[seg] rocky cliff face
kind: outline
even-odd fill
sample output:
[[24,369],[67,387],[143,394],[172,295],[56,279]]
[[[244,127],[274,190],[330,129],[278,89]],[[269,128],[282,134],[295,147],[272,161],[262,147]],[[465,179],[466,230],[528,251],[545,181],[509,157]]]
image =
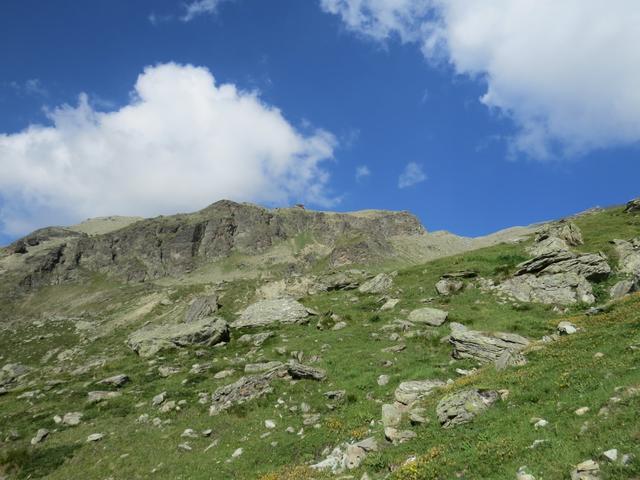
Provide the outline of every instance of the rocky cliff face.
[[[28,288],[75,279],[84,272],[101,272],[116,275],[129,281],[142,281],[187,273],[209,262],[225,258],[234,253],[253,255],[263,252],[283,242],[296,239],[300,234],[332,249],[330,263],[347,264],[377,256],[385,257],[394,253],[389,239],[396,236],[421,236],[426,232],[417,218],[406,212],[372,211],[349,213],[332,213],[309,211],[302,208],[270,209],[227,201],[220,201],[196,213],[141,220],[118,230],[93,236],[66,228],[47,228],[35,232],[9,246],[0,260],[0,268],[22,276],[19,280],[21,286]],[[350,244],[356,245],[355,253],[350,254]]]

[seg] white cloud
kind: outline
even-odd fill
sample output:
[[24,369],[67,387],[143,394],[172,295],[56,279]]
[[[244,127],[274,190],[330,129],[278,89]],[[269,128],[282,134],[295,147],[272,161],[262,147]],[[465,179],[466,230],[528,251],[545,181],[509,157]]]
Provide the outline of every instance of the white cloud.
[[129,104],[115,111],[101,112],[92,107],[87,96],[82,93],[77,106],[64,105],[50,112],[51,126],[33,125],[18,133],[0,135],[0,232],[19,235],[40,225],[67,224],[92,216],[114,214],[150,216],[199,209],[220,198],[281,204],[296,200],[329,207],[334,200],[326,195],[328,174],[321,164],[332,158],[336,140],[329,132],[318,130],[302,133],[287,122],[279,110],[266,104],[254,93],[240,91],[232,84],[217,85],[208,69],[170,63],[146,68],[138,78]]
[[398,187],[402,189],[402,188],[406,188],[422,182],[427,179],[427,175],[424,173],[423,168],[420,164],[413,162],[409,162],[406,166],[402,173],[400,175],[398,179]]
[[209,14],[210,15],[216,13],[220,4],[226,0],[195,0],[190,3],[185,5],[186,11],[184,15],[181,19],[186,22],[190,21],[197,17],[197,16]]
[[367,165],[361,165],[356,168],[356,170],[355,177],[358,182],[367,177],[371,175],[371,172]]
[[456,73],[468,75],[486,82],[487,90],[480,100],[488,107],[512,118],[519,130],[510,144],[514,153],[523,152],[540,159],[553,157],[557,153],[572,155],[612,146],[636,144],[640,141],[640,38],[640,9],[636,0],[486,0],[321,0],[321,6],[326,11],[340,16],[349,29],[381,41],[397,36],[401,41],[419,43],[425,56],[435,62],[448,62]]

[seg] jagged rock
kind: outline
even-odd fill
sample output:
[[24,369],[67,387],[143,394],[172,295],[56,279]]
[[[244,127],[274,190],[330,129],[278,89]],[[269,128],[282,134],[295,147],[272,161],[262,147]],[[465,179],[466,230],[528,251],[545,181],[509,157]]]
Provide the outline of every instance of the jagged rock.
[[619,271],[636,277],[640,277],[640,236],[629,241],[626,241],[617,239],[612,241],[615,250],[618,257]]
[[547,304],[570,305],[579,302],[590,304],[596,302],[591,285],[583,276],[573,273],[560,273],[538,276],[531,274],[519,275],[509,279],[497,286],[497,290],[520,302],[535,302]]
[[561,321],[557,326],[557,330],[560,335],[571,335],[577,332],[577,328],[573,323],[566,321]]
[[184,320],[185,323],[189,323],[198,322],[208,317],[210,317],[219,309],[218,299],[216,295],[209,295],[207,296],[197,297],[191,304],[185,315]]
[[354,469],[360,466],[368,453],[379,450],[376,440],[371,437],[355,443],[345,443],[333,449],[329,456],[320,462],[315,464],[311,465],[311,469],[330,471],[335,474],[341,473],[346,469]]
[[629,294],[640,290],[640,277],[634,280],[623,280],[616,283],[610,290],[610,297],[613,299],[618,299],[623,297]]
[[0,372],[0,387],[3,387],[13,383],[17,383],[21,377],[25,375],[29,372],[29,368],[23,365],[15,363],[16,364],[8,364],[4,365]]
[[388,427],[389,426],[394,427],[400,424],[402,417],[402,413],[395,405],[389,404],[383,404],[381,411],[381,420],[384,427]]
[[436,291],[441,295],[446,296],[452,295],[460,291],[464,288],[464,284],[462,281],[452,278],[443,278],[437,282],[435,286]]
[[31,445],[35,445],[44,441],[48,436],[50,432],[46,429],[39,429],[36,433],[36,434],[31,440]]
[[237,341],[242,344],[250,344],[256,347],[260,347],[266,340],[274,336],[274,332],[268,331],[267,332],[263,332],[255,334],[245,334],[239,337]]
[[577,254],[567,250],[548,252],[537,256],[518,265],[518,269],[514,276],[529,274],[542,275],[548,275],[570,273],[574,273],[589,279],[596,279],[603,278],[609,275],[611,270],[606,258],[603,254]]
[[414,310],[409,314],[408,319],[410,322],[430,325],[431,326],[439,326],[443,324],[446,320],[448,316],[448,312],[439,309],[433,308],[426,307]]
[[114,376],[104,379],[98,382],[98,384],[103,385],[107,385],[116,387],[120,387],[129,382],[129,377],[124,374],[119,374]]
[[385,427],[384,431],[385,439],[386,439],[394,444],[400,444],[410,440],[416,437],[416,433],[410,430],[401,431],[393,427]]
[[633,213],[640,212],[640,197],[632,200],[627,203],[624,210],[625,213]]
[[104,438],[104,434],[100,433],[89,434],[86,440],[87,443],[96,442],[101,440]]
[[107,400],[119,397],[122,395],[120,392],[114,391],[92,391],[88,393],[88,397],[87,402],[91,404],[94,403],[98,403]]
[[297,362],[292,361],[285,365],[287,372],[293,379],[309,379],[319,381],[326,379],[326,371],[316,368],[301,364]]
[[575,469],[571,473],[571,480],[600,480],[600,471],[599,464],[592,460],[587,460],[577,465]]
[[[458,323],[452,323],[449,341],[453,347],[453,357],[457,359],[469,358],[484,363],[496,362],[501,356],[506,351],[512,354],[516,354],[522,350],[529,344],[529,340],[519,335],[515,334],[499,332],[489,333],[481,332],[470,330]],[[514,356],[514,358],[521,360],[518,356]]]
[[358,288],[361,274],[352,270],[351,271],[339,272],[331,274],[321,277],[320,282],[325,285],[328,291],[341,290],[352,290]]
[[273,362],[268,362],[252,364],[246,364],[244,369],[245,373],[253,374],[260,373],[271,370],[275,368],[278,368],[283,365],[282,362],[276,361],[271,361]]
[[300,379],[322,380],[327,376],[325,371],[294,362],[290,363],[278,366],[258,375],[251,375],[242,377],[234,383],[220,387],[213,394],[211,400],[210,415],[216,415],[232,406],[242,404],[246,402],[260,397],[272,391],[271,382],[274,378],[283,376],[287,374],[293,378]]
[[551,223],[544,226],[537,232],[535,240],[536,242],[540,242],[549,238],[556,238],[560,239],[570,246],[576,246],[584,244],[581,231],[575,223],[569,220],[562,220],[560,221]]
[[67,426],[75,426],[79,425],[83,416],[84,415],[80,412],[71,412],[67,413],[61,418],[60,423]]
[[433,391],[446,385],[445,382],[438,380],[423,380],[419,381],[409,381],[401,382],[394,392],[394,397],[397,402],[405,405],[409,405],[424,397],[430,395]]
[[245,376],[233,383],[219,388],[213,393],[211,401],[212,401],[209,411],[210,415],[216,415],[225,410],[235,405],[239,405],[260,397],[268,393],[272,392],[271,377],[264,375],[254,375],[250,376]]
[[564,251],[569,250],[569,246],[566,241],[562,239],[557,237],[552,236],[547,238],[537,241],[525,250],[533,256],[537,256],[549,254],[559,251]]
[[385,302],[380,308],[381,311],[385,311],[393,309],[399,302],[400,300],[401,299],[391,298],[385,301]]
[[308,323],[309,312],[302,304],[291,298],[282,298],[284,299],[263,300],[255,303],[246,308],[240,315],[238,319],[231,323],[231,327],[235,328],[254,327],[266,326],[277,323],[288,324],[303,324]]
[[526,466],[521,466],[516,473],[516,480],[536,480],[535,476],[529,473]]
[[498,392],[481,390],[470,389],[464,390],[448,395],[441,399],[436,408],[436,413],[439,421],[444,428],[450,428],[462,424],[470,422],[476,416],[491,406],[501,398]]
[[211,346],[229,340],[229,329],[226,321],[219,318],[206,318],[201,320],[188,323],[162,325],[139,330],[130,335],[126,343],[135,353],[142,357],[152,356],[162,350],[177,347],[185,347],[191,345]]
[[393,278],[391,274],[381,273],[359,286],[358,291],[362,293],[384,293],[392,287],[393,283]]

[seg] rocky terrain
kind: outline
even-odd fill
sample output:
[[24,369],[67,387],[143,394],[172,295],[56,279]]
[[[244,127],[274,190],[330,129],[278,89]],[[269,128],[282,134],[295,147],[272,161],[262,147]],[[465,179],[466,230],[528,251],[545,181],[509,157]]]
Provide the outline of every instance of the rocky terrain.
[[269,210],[258,206],[222,201],[196,213],[146,219],[114,217],[90,220],[73,227],[50,227],[31,233],[0,251],[0,478],[337,479],[596,479],[640,478],[640,199],[625,206],[594,210],[569,218],[471,240],[443,232],[427,233],[415,217],[405,212],[368,211],[349,213],[314,212],[299,208]]

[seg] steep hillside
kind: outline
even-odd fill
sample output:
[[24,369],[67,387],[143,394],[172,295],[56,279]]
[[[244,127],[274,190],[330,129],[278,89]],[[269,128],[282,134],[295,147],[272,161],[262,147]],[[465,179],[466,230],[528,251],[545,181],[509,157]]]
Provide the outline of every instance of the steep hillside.
[[[440,233],[428,234],[411,215],[380,212],[337,214],[290,209],[272,210],[224,202],[194,214],[137,221],[114,231],[91,235],[58,228],[37,232],[10,246],[0,259],[5,296],[28,266],[34,281],[0,303],[0,478],[322,479],[327,478],[384,479],[628,479],[640,477],[640,213],[623,207],[593,212],[562,221],[471,240]],[[239,262],[262,273],[234,277]],[[280,259],[265,267],[269,254]],[[216,272],[229,272],[223,282]],[[314,252],[313,261],[299,260]]]

